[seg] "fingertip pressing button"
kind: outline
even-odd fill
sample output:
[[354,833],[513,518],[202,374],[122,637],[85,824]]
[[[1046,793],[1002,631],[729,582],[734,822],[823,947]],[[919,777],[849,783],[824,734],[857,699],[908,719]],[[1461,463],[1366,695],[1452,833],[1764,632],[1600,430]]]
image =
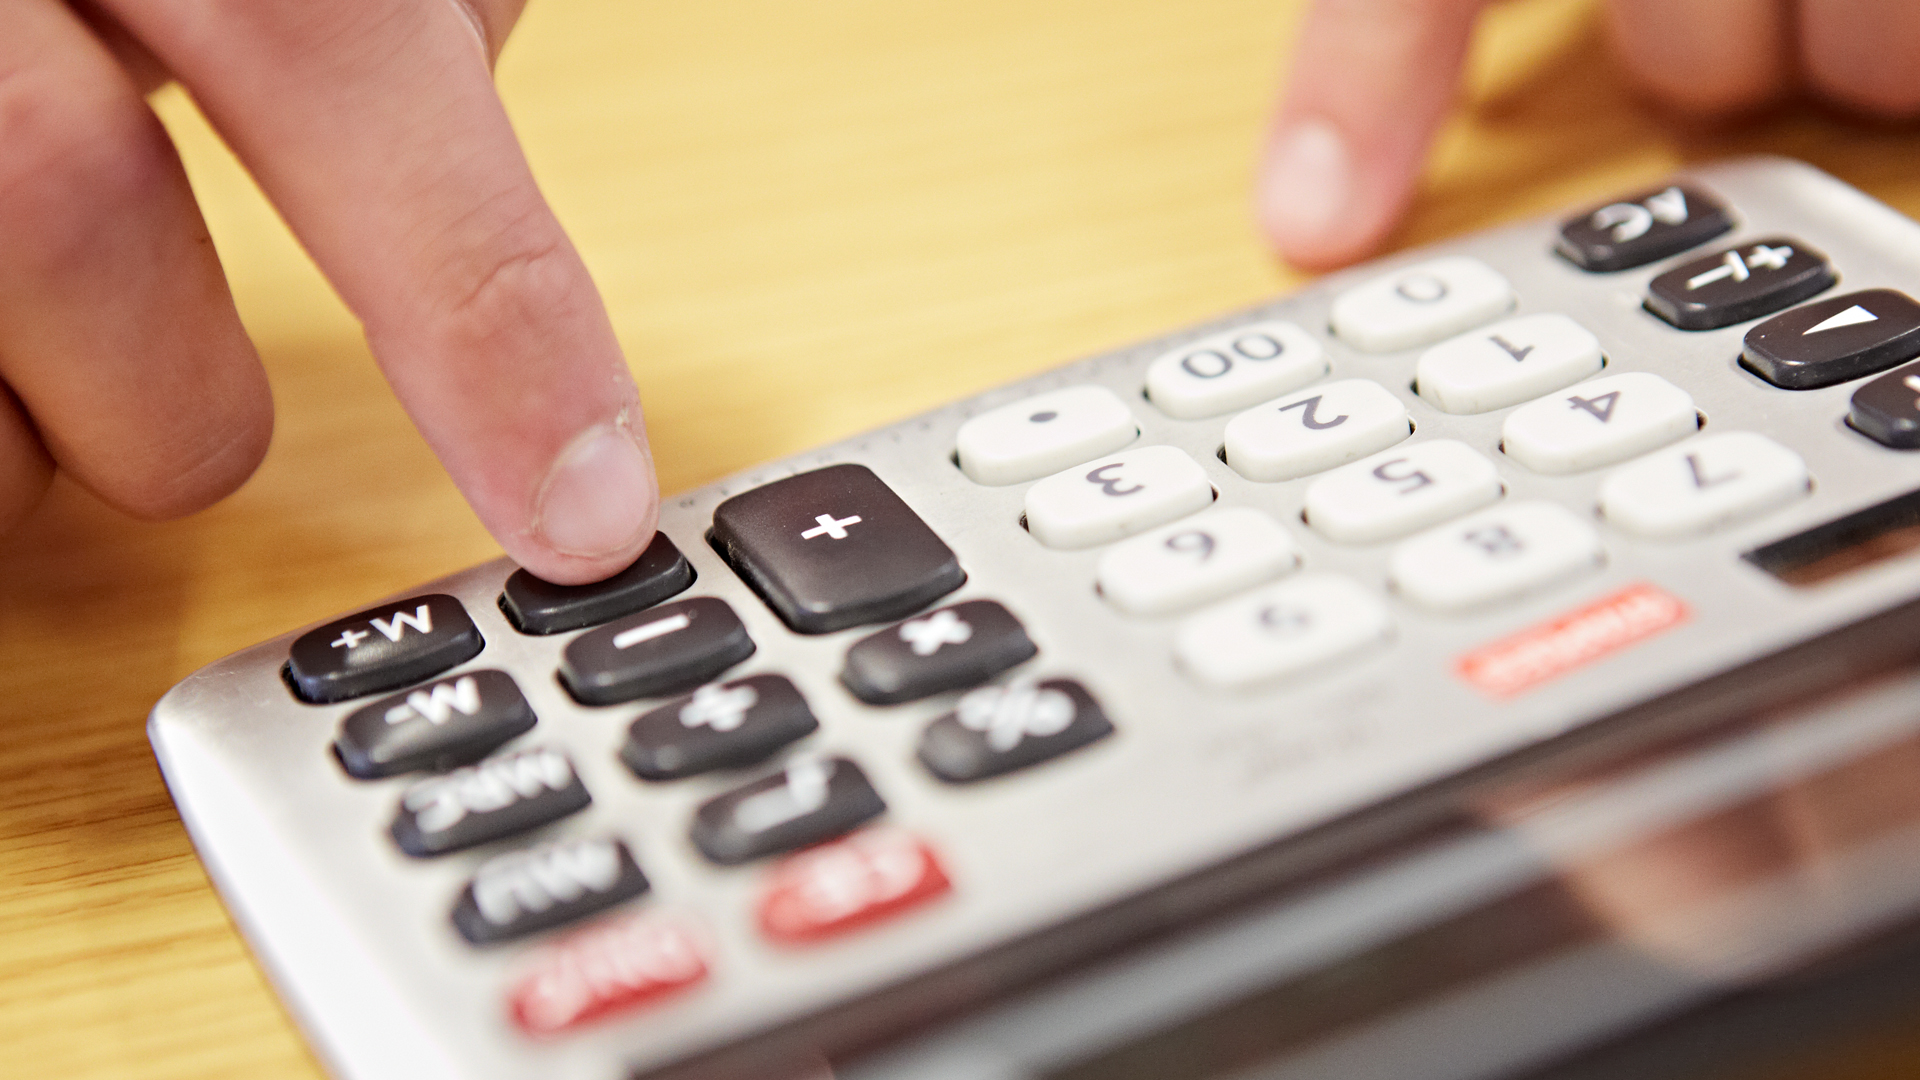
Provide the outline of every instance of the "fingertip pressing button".
[[1415,264],[1373,279],[1338,295],[1332,303],[1330,318],[1335,335],[1366,352],[1391,352],[1429,344],[1495,319],[1513,306],[1515,297],[1507,280],[1480,260],[1463,256],[1449,256]]
[[675,544],[661,531],[632,565],[610,578],[590,585],[566,586],[547,582],[521,569],[508,576],[499,604],[517,630],[528,634],[547,635],[599,624],[644,609],[688,589],[696,579],[693,569]]

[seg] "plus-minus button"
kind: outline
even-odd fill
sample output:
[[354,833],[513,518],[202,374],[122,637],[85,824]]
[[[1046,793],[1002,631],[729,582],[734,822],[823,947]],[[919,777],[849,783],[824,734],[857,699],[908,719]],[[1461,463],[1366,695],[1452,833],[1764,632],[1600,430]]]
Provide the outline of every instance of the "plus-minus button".
[[811,539],[824,535],[836,540],[845,539],[849,534],[845,526],[861,523],[862,519],[857,515],[837,520],[827,513],[815,516],[816,527],[800,533],[802,539]]

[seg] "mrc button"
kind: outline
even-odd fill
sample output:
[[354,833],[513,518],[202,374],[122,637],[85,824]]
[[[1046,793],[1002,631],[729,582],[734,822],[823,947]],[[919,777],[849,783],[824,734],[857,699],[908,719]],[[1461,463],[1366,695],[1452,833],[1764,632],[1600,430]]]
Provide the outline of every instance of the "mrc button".
[[595,838],[551,844],[494,858],[483,864],[457,900],[451,920],[464,938],[475,945],[499,942],[568,923],[648,891],[649,883],[624,843],[614,838]]
[[1796,390],[1817,388],[1869,375],[1920,356],[1920,303],[1893,289],[1873,289],[1826,299],[1787,311],[1753,327],[1745,336],[1741,364],[1776,386]]
[[1763,316],[1812,297],[1832,286],[1838,278],[1825,256],[1802,242],[1785,237],[1773,236],[1685,263],[1652,279],[1644,307],[1678,329],[1698,331],[1719,328]]
[[328,703],[396,688],[422,680],[470,659],[482,649],[484,641],[459,600],[445,594],[434,594],[410,598],[334,621],[300,636],[291,647],[286,674],[298,697],[312,703]]
[[1697,188],[1676,185],[1648,191],[1598,207],[1564,222],[1555,251],[1585,271],[1612,272],[1641,266],[1690,249],[1728,231],[1734,224],[1725,206]]
[[535,713],[511,677],[501,670],[483,670],[461,674],[376,701],[346,716],[334,743],[337,756],[349,774],[360,779],[375,779],[412,771],[445,769],[476,761],[536,725]]
[[788,678],[767,673],[730,682],[700,686],[694,693],[647,712],[633,722],[619,757],[637,776],[651,780],[676,779],[718,769],[744,767],[762,762],[781,748],[813,732],[819,725],[803,696]]
[[417,858],[438,855],[525,832],[577,812],[591,804],[591,798],[566,755],[555,749],[543,747],[501,755],[472,766],[422,781],[406,791],[390,830],[401,850]]
[[792,629],[804,633],[821,633],[903,617],[960,586],[967,578],[950,548],[883,482],[864,465],[843,464],[807,472],[758,487],[726,500],[716,508],[711,540],[718,551]]
[[568,586],[552,584],[522,569],[509,576],[498,603],[515,627],[524,633],[545,635],[596,625],[646,608],[690,588],[696,573],[675,544],[663,533],[658,533],[634,563],[609,579],[588,585]]
[[590,705],[614,704],[641,697],[682,692],[707,681],[754,652],[756,646],[731,606],[716,598],[698,597],[661,605],[584,634],[570,642],[564,650],[558,677],[575,699]]

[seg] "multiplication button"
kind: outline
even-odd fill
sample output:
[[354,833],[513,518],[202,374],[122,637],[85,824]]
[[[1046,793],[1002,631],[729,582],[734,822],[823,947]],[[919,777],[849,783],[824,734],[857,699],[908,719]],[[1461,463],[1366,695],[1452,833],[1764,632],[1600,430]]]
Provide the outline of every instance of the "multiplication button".
[[1562,227],[1556,252],[1588,272],[1611,272],[1633,268],[1666,258],[1703,243],[1731,229],[1733,222],[1725,206],[1695,187],[1671,186],[1646,192],[1599,207],[1568,220]]
[[737,768],[760,763],[782,748],[818,729],[818,722],[798,689],[786,677],[768,674],[700,687],[694,692],[643,714],[632,723],[619,757],[638,776],[652,781],[677,779],[723,768]]
[[1798,454],[1759,434],[1735,431],[1701,437],[1622,466],[1603,479],[1599,494],[1602,513],[1610,522],[1628,532],[1652,538],[1669,538],[1701,532],[1737,519],[1757,515],[1803,496],[1811,485],[1806,465]]
[[1369,281],[1336,296],[1330,311],[1334,333],[1355,347],[1368,352],[1390,352],[1429,344],[1498,318],[1515,304],[1508,280],[1479,260],[1462,256],[1450,256],[1419,263]]
[[451,595],[435,594],[414,597],[340,619],[303,634],[291,645],[287,674],[299,697],[311,703],[329,703],[403,686],[429,677],[474,657],[485,643],[461,603]]
[[1576,385],[1564,392],[1524,405],[1508,416],[1503,426],[1503,448],[1508,455],[1535,472],[1560,475],[1613,464],[1683,438],[1698,429],[1700,419],[1690,394],[1655,374],[1627,371]]
[[1672,325],[1683,330],[1708,330],[1758,318],[1806,299],[1832,286],[1837,278],[1825,255],[1797,240],[1775,236],[1688,262],[1653,279],[1645,303],[1647,309]]
[[1160,410],[1178,419],[1203,419],[1257,404],[1306,385],[1324,376],[1330,369],[1320,342],[1296,324],[1280,321],[1265,321],[1214,334],[1183,346],[1158,358],[1147,368],[1146,387],[1149,398]]
[[1920,305],[1904,294],[1890,289],[1873,289],[1822,300],[1780,314],[1750,329],[1744,340],[1741,364],[1774,385],[1788,389],[1813,389],[1869,375],[1920,356]]
[[1044,545],[1059,549],[1084,548],[1128,536],[1200,510],[1214,501],[1214,491],[1202,467],[1181,449],[1168,446],[1148,446],[1073,467],[1034,485],[1025,496],[1025,516],[1030,533]]
[[864,623],[888,621],[903,617],[960,586],[967,579],[952,551],[900,497],[864,465],[844,464],[806,472],[758,487],[724,501],[715,510],[711,540],[725,559],[791,628],[802,633],[825,633]]
[[643,609],[688,589],[694,581],[694,570],[673,542],[663,532],[658,534],[632,565],[605,581],[579,586],[555,585],[519,569],[506,580],[499,604],[517,630],[530,634],[552,634],[602,623]]
[[1035,656],[1038,650],[1019,621],[1004,606],[992,600],[974,600],[942,608],[864,638],[850,646],[840,680],[857,698],[872,704],[895,704],[920,699],[936,693],[975,686]]
[[1225,428],[1224,451],[1226,463],[1247,480],[1278,482],[1330,469],[1392,446],[1410,436],[1413,428],[1405,404],[1394,394],[1369,379],[1349,379],[1329,383],[1250,410],[1233,418]]
[[504,671],[484,670],[458,675],[374,702],[349,714],[343,721],[333,747],[346,772],[359,779],[373,779],[426,769],[444,769],[478,760],[535,725],[536,715],[513,679]]
[[1377,594],[1346,578],[1328,574],[1309,574],[1273,584],[1191,616],[1176,628],[1173,651],[1180,665],[1202,683],[1220,687],[1237,687],[1292,675],[1328,664],[1384,640],[1391,629],[1387,608]]
[[1389,559],[1389,577],[1396,589],[1414,603],[1437,610],[1455,610],[1498,602],[1599,566],[1602,553],[1596,529],[1581,517],[1554,503],[1534,501],[1498,507],[1443,526],[1399,544]]
[[1415,371],[1419,395],[1445,412],[1459,414],[1482,413],[1531,400],[1599,371],[1603,363],[1602,347],[1592,333],[1564,314],[1544,313],[1510,319],[1434,346],[1420,357]]
[[1482,507],[1500,498],[1503,488],[1493,463],[1466,444],[1453,440],[1435,440],[1416,444],[1346,466],[1312,483],[1305,493],[1305,516],[1310,527],[1328,538],[1342,543],[1368,543],[1400,536]]
[[1211,509],[1186,520],[1125,541],[1104,553],[1096,567],[1096,581],[1102,595],[1119,610],[1138,615],[1158,615],[1195,607],[1291,571],[1300,561],[1299,547],[1289,532],[1269,515],[1249,506]]
[[575,699],[590,705],[613,704],[641,697],[681,692],[710,679],[755,652],[755,645],[734,610],[718,598],[702,597],[667,603],[578,636],[564,648],[558,678]]
[[1100,386],[1077,386],[1032,396],[975,416],[962,425],[956,437],[957,458],[962,471],[977,484],[1006,485],[1036,479],[1121,448],[1138,436],[1138,425],[1124,402],[1112,391]]

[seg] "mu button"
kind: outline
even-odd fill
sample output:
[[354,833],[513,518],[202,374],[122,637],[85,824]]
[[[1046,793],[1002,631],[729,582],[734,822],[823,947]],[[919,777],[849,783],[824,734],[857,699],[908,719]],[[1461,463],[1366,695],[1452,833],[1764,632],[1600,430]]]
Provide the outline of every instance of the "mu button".
[[484,647],[481,635],[458,600],[442,593],[409,598],[334,621],[300,636],[291,646],[286,675],[300,698],[311,703],[328,703],[395,688],[433,676],[473,657]]
[[802,633],[825,633],[856,625],[901,618],[959,587],[966,579],[952,551],[884,482],[864,466],[843,464],[812,471],[767,484],[728,499],[716,508],[710,539],[721,554],[791,628]]

